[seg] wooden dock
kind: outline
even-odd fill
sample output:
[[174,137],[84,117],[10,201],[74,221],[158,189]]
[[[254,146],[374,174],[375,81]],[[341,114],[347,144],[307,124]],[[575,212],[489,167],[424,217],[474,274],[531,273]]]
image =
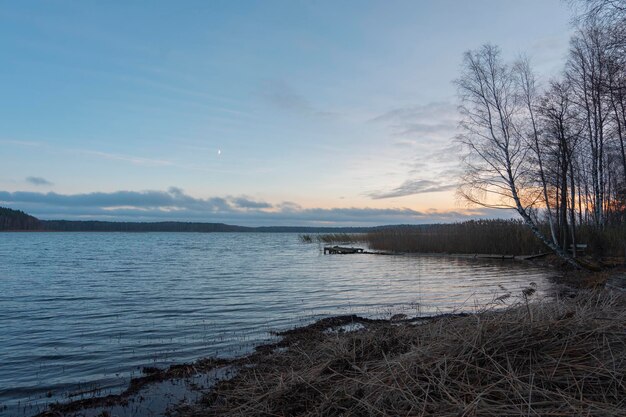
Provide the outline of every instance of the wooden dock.
[[588,244],[576,244],[575,247],[571,243],[569,246],[569,251],[570,253],[583,254],[586,252]]
[[324,250],[324,254],[353,254],[362,253],[364,252],[363,248],[350,247],[332,246],[327,246],[322,250]]

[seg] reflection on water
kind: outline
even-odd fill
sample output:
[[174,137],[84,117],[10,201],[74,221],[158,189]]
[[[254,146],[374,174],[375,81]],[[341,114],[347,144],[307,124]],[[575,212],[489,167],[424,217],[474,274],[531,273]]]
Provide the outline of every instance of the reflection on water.
[[267,339],[269,330],[286,328],[324,316],[353,313],[379,317],[401,312],[411,315],[474,309],[507,292],[515,294],[534,281],[540,294],[548,288],[547,271],[518,262],[486,261],[430,256],[322,255],[320,246],[300,244],[296,234],[60,233],[0,233],[0,415],[12,415],[19,405],[20,414],[33,414],[38,404],[67,399],[69,393],[99,388],[101,393],[117,391],[142,367],[189,361],[208,355],[233,356],[248,352],[254,344]]

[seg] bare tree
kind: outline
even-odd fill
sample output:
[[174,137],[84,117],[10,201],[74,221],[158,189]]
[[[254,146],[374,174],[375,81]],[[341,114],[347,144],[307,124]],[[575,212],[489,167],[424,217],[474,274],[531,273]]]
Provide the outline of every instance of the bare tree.
[[550,230],[553,243],[558,244],[555,228],[550,200],[548,194],[548,184],[544,165],[543,150],[540,141],[540,133],[535,114],[537,105],[538,95],[538,89],[536,83],[536,78],[531,68],[529,59],[523,56],[514,66],[514,73],[517,77],[518,87],[521,94],[520,98],[527,113],[528,125],[526,135],[528,143],[527,145],[532,151],[537,166],[540,185],[543,192],[543,200],[546,210],[546,214]]
[[553,170],[553,186],[556,191],[556,202],[559,234],[562,248],[566,248],[570,242],[575,248],[576,241],[575,237],[576,219],[575,211],[576,201],[576,177],[574,173],[575,165],[574,161],[578,143],[578,139],[581,132],[571,100],[571,86],[565,81],[554,80],[550,84],[549,89],[544,93],[539,110],[543,127],[544,145],[542,152],[549,156],[552,162]]
[[465,52],[462,75],[456,82],[461,103],[460,110],[463,117],[461,124],[463,132],[458,139],[466,147],[465,172],[463,184],[459,191],[466,200],[472,203],[490,207],[515,209],[536,236],[559,256],[575,267],[580,267],[561,247],[545,237],[538,227],[531,214],[542,194],[534,185],[535,174],[527,154],[533,151],[527,146],[523,133],[523,127],[526,121],[523,101],[518,98],[523,95],[515,78],[515,70],[501,61],[499,49],[492,45],[485,45],[478,50]]
[[608,83],[607,88],[609,96],[609,102],[612,113],[612,120],[615,127],[615,132],[619,146],[619,152],[621,159],[621,163],[623,174],[623,181],[626,186],[626,65],[620,65],[619,60],[614,57],[610,57],[608,65]]
[[[584,6],[583,12],[577,20],[577,30],[571,40],[569,54],[563,76],[551,82],[545,90],[540,89],[527,59],[522,59],[512,65],[503,62],[498,47],[488,45],[464,55],[462,74],[457,83],[462,115],[460,142],[465,148],[465,172],[459,194],[470,203],[501,209],[515,209],[536,236],[556,253],[572,265],[577,263],[566,249],[577,246],[577,231],[595,240],[606,232],[604,228],[622,224],[626,219],[626,0],[571,0]],[[542,232],[545,220],[550,229],[551,241]]]
[[[589,21],[601,22],[603,26],[617,26],[623,24],[626,19],[626,0],[571,0],[570,3],[575,4],[581,4],[583,7],[583,12],[575,19],[580,22]],[[618,29],[620,34],[624,35],[626,28],[622,27]]]
[[597,228],[603,227],[605,223],[606,176],[605,167],[605,150],[607,142],[607,131],[609,120],[609,107],[606,99],[607,95],[607,71],[606,39],[602,30],[596,23],[591,23],[579,30],[578,34],[572,39],[569,59],[567,64],[566,75],[569,83],[572,87],[572,100],[577,106],[581,121],[585,127],[584,134],[588,142],[590,171],[592,180],[591,189],[593,196],[592,200],[594,221]]
[[[596,58],[595,67],[603,70],[601,79],[595,81],[601,84],[603,96],[607,110],[611,115],[606,121],[606,131],[612,135],[607,141],[616,142],[616,151],[618,155],[606,155],[606,159],[619,159],[622,172],[621,176],[616,172],[607,172],[607,179],[611,175],[611,181],[615,183],[617,188],[612,191],[626,192],[626,0],[572,0],[572,4],[579,4],[583,6],[583,10],[576,20],[579,25],[579,34],[573,41],[579,45],[574,45],[573,51],[580,55],[585,55],[589,58]],[[580,56],[576,57],[572,52],[570,61],[580,61]],[[606,208],[611,205],[607,197],[603,203]],[[609,164],[605,159],[603,165]],[[613,146],[613,142],[608,145]]]

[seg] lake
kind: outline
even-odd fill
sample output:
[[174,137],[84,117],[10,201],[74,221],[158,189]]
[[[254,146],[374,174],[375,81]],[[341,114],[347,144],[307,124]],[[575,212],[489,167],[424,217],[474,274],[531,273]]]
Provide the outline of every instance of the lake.
[[396,313],[412,315],[473,310],[508,292],[516,296],[531,282],[536,283],[539,296],[548,290],[553,272],[521,262],[477,260],[436,256],[323,255],[319,244],[301,244],[297,234],[215,233],[0,233],[0,415],[30,415],[40,411],[43,404],[57,400],[66,401],[72,393],[97,389],[101,395],[122,390],[131,376],[139,375],[142,366],[165,366],[172,363],[192,361],[205,356],[234,356],[246,354],[256,345],[271,338],[268,332],[304,324],[325,316],[351,313],[387,318]]

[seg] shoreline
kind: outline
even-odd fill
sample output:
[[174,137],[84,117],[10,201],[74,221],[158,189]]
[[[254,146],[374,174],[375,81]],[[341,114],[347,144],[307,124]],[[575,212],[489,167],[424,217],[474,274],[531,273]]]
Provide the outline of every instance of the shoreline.
[[[109,409],[115,408],[118,416],[120,410],[134,408],[133,415],[146,416],[165,415],[166,411],[183,405],[188,408],[192,404],[182,403],[191,399],[195,401],[207,395],[213,386],[220,384],[220,380],[229,379],[237,374],[237,370],[271,358],[274,350],[288,349],[296,339],[295,335],[314,332],[324,332],[333,326],[352,325],[366,326],[405,325],[455,319],[471,316],[476,316],[482,313],[462,313],[454,314],[447,313],[434,315],[411,317],[393,317],[389,320],[381,319],[371,319],[355,315],[329,317],[316,320],[311,323],[273,334],[282,337],[281,341],[262,344],[255,347],[253,352],[247,355],[230,359],[206,357],[191,363],[174,364],[164,369],[149,367],[142,368],[142,375],[128,380],[127,387],[122,392],[98,397],[99,390],[93,390],[93,397],[84,398],[92,392],[72,393],[67,398],[83,396],[73,401],[34,406],[35,417],[66,416],[98,416]],[[553,283],[553,290],[547,296],[551,298],[570,297],[584,291],[604,286],[611,276],[626,276],[622,268],[596,273],[576,271],[562,271],[550,259],[540,258],[527,261],[531,264],[552,269],[555,273],[549,278]],[[148,401],[154,402],[155,398],[162,395],[164,386],[169,386],[169,390],[174,392],[168,402],[160,404],[162,412],[141,414],[136,412]],[[410,254],[411,256],[466,257],[453,254]],[[497,310],[504,311],[514,308],[514,304]],[[482,261],[486,259],[476,258]]]
[[407,319],[376,321],[350,316],[320,321],[307,326],[282,333],[284,340],[269,347],[259,361],[254,359],[233,378],[218,383],[200,404],[183,411],[184,416],[276,415],[291,416],[310,415],[347,416],[370,415],[491,415],[622,415],[626,414],[626,387],[624,383],[626,340],[623,324],[626,319],[626,296],[605,290],[581,291],[574,296],[552,301],[522,302],[502,310],[487,309],[474,314],[437,316],[426,319]]
[[[623,314],[626,320],[626,297],[618,292],[605,289],[597,290],[574,289],[570,287],[570,291],[561,293],[563,297],[560,302],[556,293],[550,301],[521,302],[502,308],[487,307],[482,311],[471,313],[448,313],[431,316],[407,317],[401,314],[393,316],[389,319],[372,319],[355,315],[334,316],[317,320],[309,324],[273,334],[282,337],[279,341],[258,345],[251,354],[231,359],[213,358],[203,358],[191,363],[173,365],[165,369],[143,368],[143,375],[129,380],[128,388],[121,393],[50,405],[34,417],[59,417],[130,415],[142,417],[166,415],[172,413],[191,416],[197,413],[199,408],[206,411],[207,404],[222,404],[224,395],[227,399],[240,383],[253,373],[262,372],[268,377],[286,365],[284,357],[298,351],[308,356],[312,354],[312,350],[328,342],[362,338],[369,333],[397,333],[399,329],[409,329],[449,326],[459,322],[472,323],[513,314],[533,317],[532,309],[568,302],[573,299],[579,304],[582,298],[588,297],[621,299],[619,314]],[[158,405],[159,411],[154,409],[142,411],[142,407],[148,402],[154,403],[156,396],[162,396],[164,388],[176,391],[169,400]],[[222,410],[208,415],[229,415],[230,411]],[[571,313],[565,310],[556,322]],[[312,368],[324,365],[320,363],[311,363]],[[331,356],[328,360],[334,361],[340,357]],[[301,410],[294,414],[287,413],[284,415],[300,415]],[[506,326],[514,324],[507,320]]]
[[[135,408],[133,415],[148,402],[154,403],[165,391],[172,396],[165,402],[161,402],[162,413],[153,413],[154,409],[144,416],[164,415],[167,410],[179,407],[182,401],[198,400],[206,394],[219,380],[232,377],[238,369],[271,357],[273,349],[287,349],[290,343],[281,341],[277,343],[262,344],[255,347],[253,353],[232,359],[209,357],[202,358],[194,362],[175,364],[163,369],[144,367],[141,376],[131,378],[122,392],[101,396],[97,396],[102,392],[96,389],[92,392],[72,393],[66,399],[71,400],[45,405],[33,406],[32,410],[38,412],[37,416],[97,416],[108,409],[116,409],[115,415],[125,415],[120,410]],[[559,270],[557,265],[543,258],[539,260],[530,260],[529,263],[544,267],[550,267],[555,273],[549,278],[553,283],[553,291],[547,295],[555,298],[562,297],[569,297],[580,291],[601,286],[608,280],[610,273],[566,272]],[[371,319],[354,315],[348,316],[335,316],[316,320],[309,324],[274,334],[280,336],[300,334],[304,331],[324,331],[330,325],[340,325],[349,324],[366,326],[371,325],[381,326],[391,322],[387,319]],[[473,315],[477,313],[463,313],[459,314],[446,314],[412,317],[394,317],[394,324],[424,323],[446,318],[450,319]],[[415,256],[460,257],[454,254],[409,254]],[[24,412],[18,415],[32,415]],[[469,256],[459,256],[464,259]],[[513,308],[509,306],[503,310]]]
[[[408,323],[417,324],[435,320],[467,317],[475,313],[445,313],[429,316],[407,317],[403,314],[398,314],[388,319],[373,319],[354,314],[334,316],[318,319],[308,324],[270,333],[281,338],[280,340],[255,346],[253,352],[243,356],[231,358],[205,357],[189,363],[174,364],[164,368],[146,366],[141,369],[142,376],[130,378],[126,387],[121,393],[98,396],[65,402],[50,403],[43,410],[32,417],[87,416],[92,415],[96,416],[119,415],[110,412],[112,408],[122,409],[140,405],[146,401],[146,392],[156,385],[173,383],[180,389],[180,384],[189,379],[207,377],[212,373],[217,374],[210,383],[203,386],[189,386],[188,390],[206,391],[236,375],[239,369],[244,368],[291,347],[304,335],[315,333],[349,333],[354,326],[377,325]],[[163,405],[163,415],[180,408],[180,404],[169,403]],[[136,409],[132,412],[134,416],[155,416],[152,411],[143,414]],[[71,397],[90,393],[72,393]]]

